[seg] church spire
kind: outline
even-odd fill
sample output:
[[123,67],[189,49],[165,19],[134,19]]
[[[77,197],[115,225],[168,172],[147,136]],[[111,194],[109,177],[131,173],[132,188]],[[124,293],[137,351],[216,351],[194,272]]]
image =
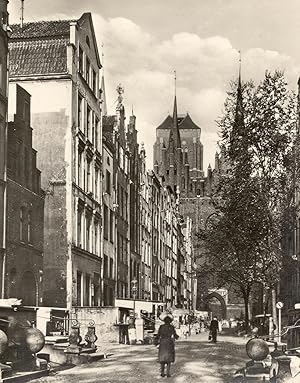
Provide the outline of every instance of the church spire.
[[242,127],[244,124],[244,116],[243,103],[242,90],[241,71],[241,52],[239,51],[240,56],[239,61],[239,75],[238,79],[237,96],[236,108],[235,121],[235,126]]
[[174,71],[175,91],[174,101],[173,114],[173,122],[170,133],[169,141],[169,145],[172,146],[174,145],[174,149],[182,148],[181,147],[181,142],[179,129],[178,124],[177,102],[176,91],[176,71]]

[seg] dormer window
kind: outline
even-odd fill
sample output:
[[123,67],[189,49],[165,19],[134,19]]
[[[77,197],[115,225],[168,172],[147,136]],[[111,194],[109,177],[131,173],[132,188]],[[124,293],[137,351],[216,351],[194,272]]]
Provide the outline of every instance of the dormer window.
[[89,48],[90,48],[90,41],[88,36],[86,36],[86,43]]

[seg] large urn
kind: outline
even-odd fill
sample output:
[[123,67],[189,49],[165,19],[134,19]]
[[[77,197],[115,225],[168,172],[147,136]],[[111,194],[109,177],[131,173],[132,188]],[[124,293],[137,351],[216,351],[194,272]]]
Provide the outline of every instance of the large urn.
[[264,340],[257,338],[253,338],[248,341],[246,345],[246,351],[248,355],[251,359],[255,361],[259,361],[263,360],[268,356],[269,352],[269,348],[267,344]]
[[39,329],[35,328],[29,328],[25,329],[25,340],[26,348],[32,353],[36,353],[40,351],[41,351],[44,346],[45,342],[45,338],[43,334]]
[[6,351],[8,344],[8,338],[5,332],[1,330],[0,331],[0,355],[1,355]]

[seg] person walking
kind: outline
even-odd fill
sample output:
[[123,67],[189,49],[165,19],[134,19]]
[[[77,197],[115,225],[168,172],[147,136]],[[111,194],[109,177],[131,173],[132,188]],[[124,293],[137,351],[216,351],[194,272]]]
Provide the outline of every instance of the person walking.
[[216,317],[214,317],[211,322],[210,325],[210,331],[212,339],[212,342],[215,343],[217,342],[217,333],[219,329],[219,325],[218,321]]
[[[169,313],[161,313],[160,319],[165,322],[159,328],[158,332],[157,339],[159,346],[159,360],[161,367],[161,376],[163,377],[165,376],[170,377],[170,369],[171,363],[175,361],[175,340],[179,338],[176,332],[174,327],[171,323],[174,317]],[[166,375],[165,372],[165,366],[166,368]]]

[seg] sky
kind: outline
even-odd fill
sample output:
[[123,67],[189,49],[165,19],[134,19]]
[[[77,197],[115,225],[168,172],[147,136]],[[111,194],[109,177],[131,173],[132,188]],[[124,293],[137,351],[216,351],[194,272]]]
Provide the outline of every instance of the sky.
[[[298,41],[300,34],[300,0],[294,0],[107,0],[53,0],[49,1],[33,0],[25,0],[24,21],[78,18],[85,12],[91,12],[94,24],[100,55],[104,54],[103,63],[106,89],[108,112],[114,115],[117,95],[116,88],[120,82],[124,88],[124,103],[128,117],[133,111],[137,118],[138,141],[145,144],[148,168],[152,168],[152,154],[156,128],[166,117],[168,113],[172,114],[174,95],[174,69],[177,74],[177,94],[178,112],[182,114],[189,113],[196,124],[201,127],[201,135],[204,148],[204,170],[210,162],[214,167],[214,158],[219,138],[216,121],[223,111],[223,107],[230,81],[237,79],[239,64],[239,50],[242,57],[242,77],[244,81],[252,79],[257,83],[263,78],[265,71],[279,69],[284,71],[290,88],[296,90],[298,77],[300,76],[300,48]],[[10,23],[19,22],[21,0],[9,0]]]

